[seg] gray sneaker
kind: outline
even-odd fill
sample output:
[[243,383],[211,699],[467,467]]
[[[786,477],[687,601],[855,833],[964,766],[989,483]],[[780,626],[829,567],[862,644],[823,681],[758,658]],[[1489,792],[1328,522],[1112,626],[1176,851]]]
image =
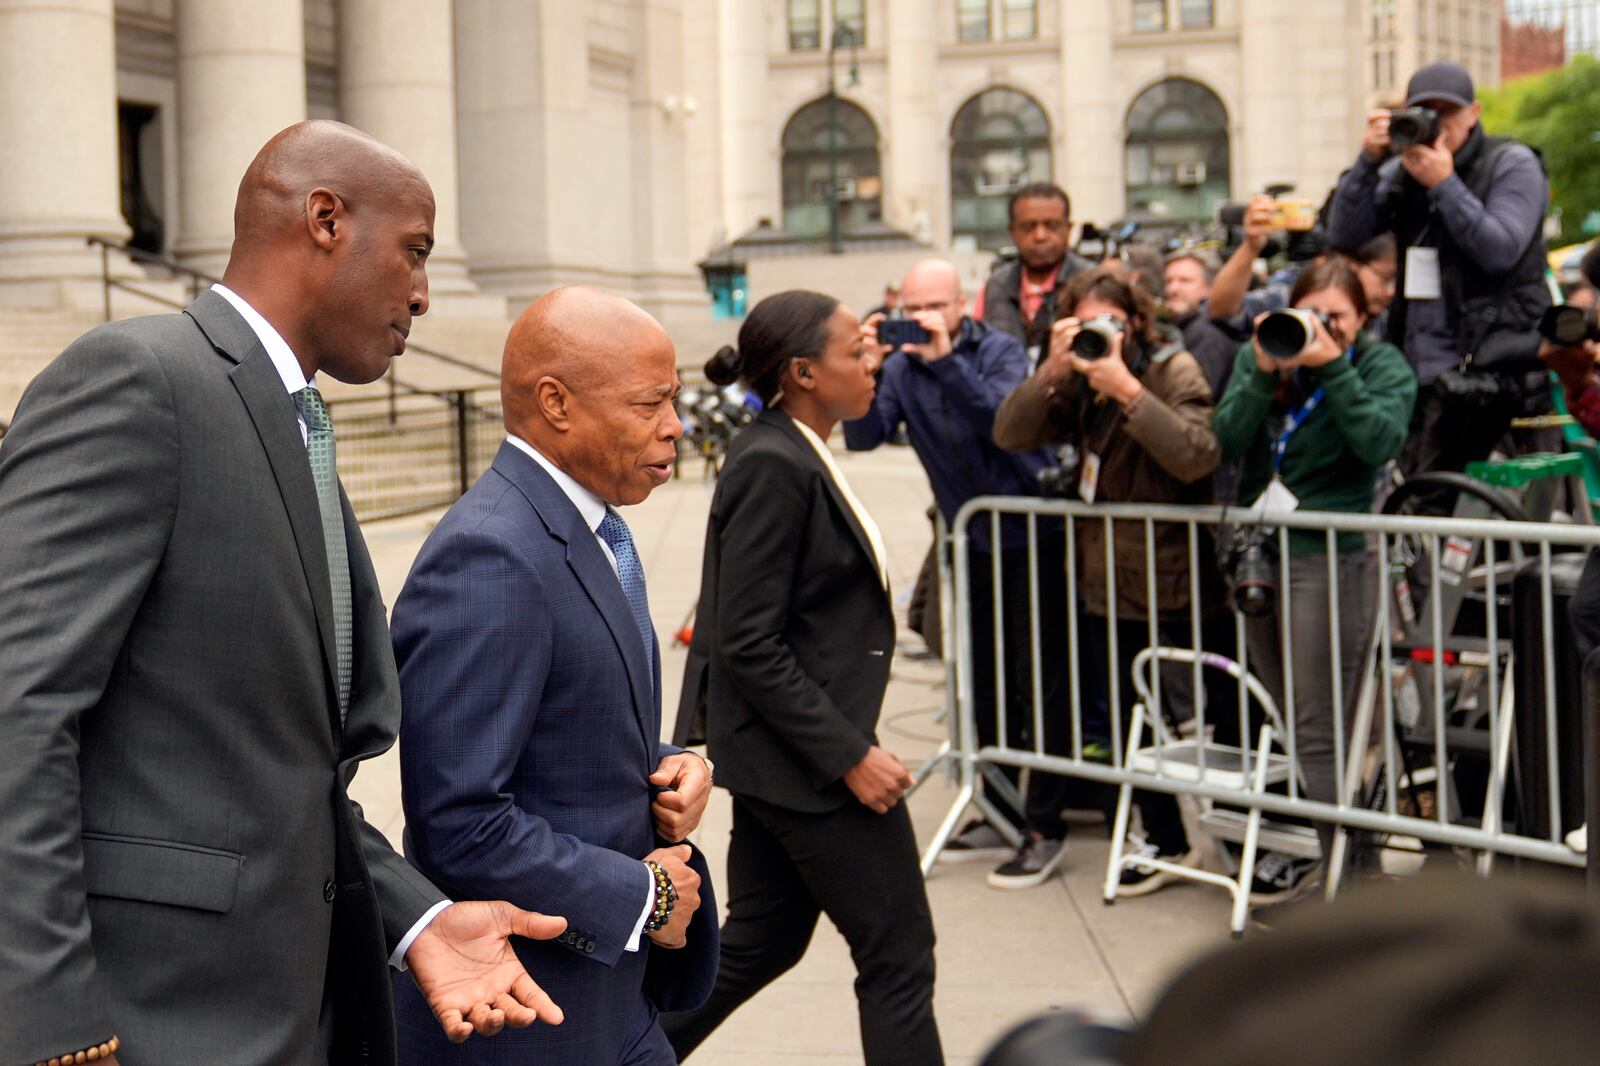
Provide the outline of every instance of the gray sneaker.
[[1053,876],[1066,855],[1065,840],[1041,838],[1036,839],[1029,837],[1010,860],[990,872],[986,880],[991,887],[999,889],[1024,889],[1040,885]]
[[994,862],[1009,858],[1015,850],[996,829],[985,821],[975,820],[970,822],[958,833],[949,840],[939,856],[939,861],[943,863]]

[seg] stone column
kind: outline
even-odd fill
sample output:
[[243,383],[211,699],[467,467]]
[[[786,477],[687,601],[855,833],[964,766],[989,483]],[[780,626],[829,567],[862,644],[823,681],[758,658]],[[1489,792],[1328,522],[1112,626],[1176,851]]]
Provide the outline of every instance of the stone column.
[[[1240,134],[1235,140],[1235,157],[1241,161],[1233,181],[1234,195],[1243,197],[1261,191],[1269,182],[1298,180],[1301,172],[1301,130],[1300,113],[1303,18],[1294,5],[1275,0],[1240,0],[1240,114],[1233,117]],[[1303,194],[1317,198],[1322,191],[1306,189]]]
[[889,0],[887,26],[877,32],[887,32],[888,128],[885,132],[888,147],[885,181],[885,222],[937,244],[949,244],[949,148],[947,131],[941,121],[938,96],[938,68],[939,22],[927,16],[925,0]]
[[454,35],[451,0],[341,0],[339,28],[339,75],[340,109],[343,120],[402,152],[423,172],[433,189],[436,212],[434,231],[435,245],[427,267],[432,293],[476,293],[466,269],[466,254],[460,239],[456,123]]
[[113,10],[113,0],[0,0],[0,275],[0,306],[98,305],[101,254],[84,242],[90,234],[121,243],[129,234],[120,212],[119,168]]
[[717,0],[721,41],[720,72],[722,90],[718,118],[721,128],[724,220],[729,240],[743,236],[764,217],[781,226],[780,146],[781,124],[775,129],[769,119],[768,62],[768,4],[737,0]]
[[180,197],[179,235],[174,249],[181,260],[197,269],[219,275],[226,264],[233,238],[233,212],[240,178],[264,143],[282,129],[306,118],[303,6],[301,0],[275,0],[271,4],[247,0],[178,0],[176,19],[179,87]]
[[1061,128],[1053,131],[1054,170],[1058,183],[1069,193],[1074,221],[1091,220],[1102,226],[1123,215],[1125,206],[1124,171],[1125,112],[1127,101],[1117,100],[1113,47],[1113,10],[1109,1],[1063,3],[1061,10],[1061,93],[1056,110]]

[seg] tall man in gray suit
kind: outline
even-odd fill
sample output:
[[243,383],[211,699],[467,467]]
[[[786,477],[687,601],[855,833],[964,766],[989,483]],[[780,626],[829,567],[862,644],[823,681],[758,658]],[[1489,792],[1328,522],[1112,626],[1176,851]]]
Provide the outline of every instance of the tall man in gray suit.
[[315,374],[358,383],[376,380],[403,349],[412,318],[425,312],[434,205],[426,180],[400,155],[348,127],[324,122],[291,126],[264,147],[241,182],[226,282],[198,298],[185,312],[100,327],[72,345],[28,388],[0,454],[0,1005],[0,1065],[29,1064],[87,1051],[122,1064],[393,1063],[392,967],[407,968],[452,1040],[562,1016],[515,959],[509,937],[554,938],[566,923],[499,903],[451,903],[394,852],[346,793],[358,763],[393,744],[400,701],[384,611],[369,556],[333,469],[333,437]]

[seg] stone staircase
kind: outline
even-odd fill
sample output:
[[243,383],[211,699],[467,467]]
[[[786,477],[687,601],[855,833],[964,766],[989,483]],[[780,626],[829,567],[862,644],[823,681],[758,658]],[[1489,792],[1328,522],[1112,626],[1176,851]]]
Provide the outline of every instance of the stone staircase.
[[58,354],[80,336],[101,323],[102,316],[93,312],[0,310],[0,422],[9,422],[25,387]]

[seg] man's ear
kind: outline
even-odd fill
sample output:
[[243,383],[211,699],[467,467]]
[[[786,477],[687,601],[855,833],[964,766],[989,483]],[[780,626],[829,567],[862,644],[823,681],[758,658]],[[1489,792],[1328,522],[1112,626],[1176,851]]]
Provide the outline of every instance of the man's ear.
[[305,218],[311,240],[322,250],[331,251],[336,243],[343,235],[342,230],[345,223],[346,212],[341,199],[335,192],[323,187],[317,187],[307,194],[305,204]]
[[554,429],[564,432],[570,429],[572,417],[572,394],[560,380],[551,376],[543,376],[535,383],[534,387],[537,410]]

